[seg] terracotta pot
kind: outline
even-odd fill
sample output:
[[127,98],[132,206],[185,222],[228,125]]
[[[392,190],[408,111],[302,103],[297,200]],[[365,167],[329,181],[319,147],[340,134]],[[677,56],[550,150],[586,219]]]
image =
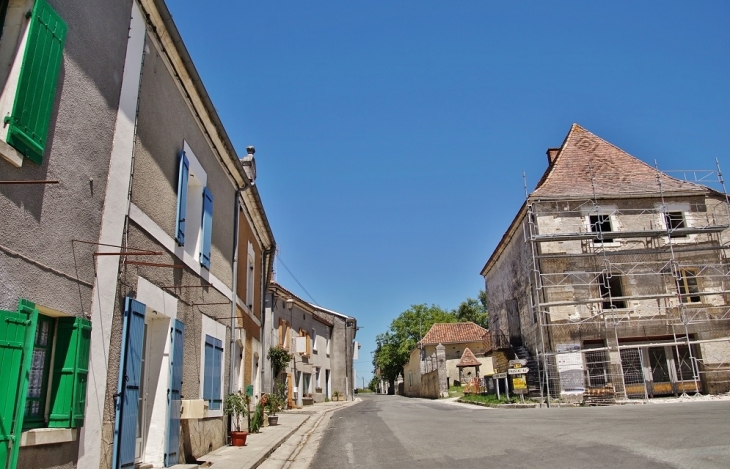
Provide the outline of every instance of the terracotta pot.
[[247,431],[230,431],[231,441],[231,446],[245,446],[248,433]]
[[268,422],[270,426],[274,426],[278,425],[278,415],[269,415],[268,418]]

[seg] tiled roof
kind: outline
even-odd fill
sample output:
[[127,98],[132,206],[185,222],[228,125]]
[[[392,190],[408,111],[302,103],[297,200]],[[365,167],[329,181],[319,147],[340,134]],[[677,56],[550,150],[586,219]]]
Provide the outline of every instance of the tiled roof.
[[435,323],[423,338],[420,344],[429,345],[459,343],[476,342],[481,341],[483,337],[488,331],[480,326],[472,322],[464,322],[460,323]]
[[657,176],[661,176],[661,188],[664,193],[708,192],[707,187],[676,179],[657,171],[656,169],[574,123],[552,163],[531,195],[533,197],[548,197],[593,196],[594,192],[597,196],[616,195],[642,195],[657,194],[659,190]]
[[463,367],[480,366],[481,364],[476,358],[471,350],[467,347],[464,351],[460,360],[456,366],[459,367]]

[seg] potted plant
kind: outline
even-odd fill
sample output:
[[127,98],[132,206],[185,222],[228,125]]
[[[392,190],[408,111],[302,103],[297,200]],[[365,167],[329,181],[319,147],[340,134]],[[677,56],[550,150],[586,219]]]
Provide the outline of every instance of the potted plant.
[[247,417],[249,412],[247,396],[240,393],[230,393],[225,397],[223,410],[226,415],[231,415],[234,429],[230,431],[231,445],[236,446],[245,446],[248,433],[249,432],[241,429],[241,417]]
[[338,390],[334,390],[333,393],[333,400],[335,401],[339,401],[340,394]]
[[282,405],[282,401],[280,397],[276,393],[271,395],[266,395],[265,397],[266,401],[265,405],[269,413],[268,418],[268,422],[270,426],[274,426],[278,424],[278,417],[277,413],[281,410]]

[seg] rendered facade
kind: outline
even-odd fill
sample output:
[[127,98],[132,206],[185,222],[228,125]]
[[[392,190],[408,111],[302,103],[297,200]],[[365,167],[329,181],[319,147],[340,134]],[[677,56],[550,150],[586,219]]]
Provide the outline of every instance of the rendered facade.
[[265,288],[271,275],[275,243],[255,184],[256,172],[253,147],[240,159],[219,119],[163,1],[86,2],[0,1],[5,27],[0,42],[4,85],[0,105],[9,122],[0,142],[0,215],[0,279],[6,287],[0,298],[0,357],[4,362],[0,400],[0,464],[3,469],[73,467],[85,468],[164,467],[195,459],[226,443],[228,430],[221,404],[226,393],[261,387],[261,329]]

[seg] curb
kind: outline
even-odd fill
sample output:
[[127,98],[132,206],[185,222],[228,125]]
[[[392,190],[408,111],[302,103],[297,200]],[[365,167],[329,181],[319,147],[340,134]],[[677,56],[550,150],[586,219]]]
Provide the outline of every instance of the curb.
[[300,424],[293,429],[270,448],[255,462],[250,466],[249,465],[250,469],[254,469],[258,467],[274,452],[295,433],[311,418],[313,414],[310,414],[307,418],[303,420]]
[[[307,441],[313,432],[319,425],[321,421],[327,413],[333,412],[350,406],[361,401],[349,401],[348,403],[327,409],[320,412],[313,412],[295,428],[293,429],[268,450],[261,458],[252,465],[249,468],[254,469],[262,464],[282,445],[314,416],[319,415],[319,417],[312,427],[303,437],[303,441]],[[295,458],[301,450],[301,445],[298,444],[294,452],[291,453],[287,459]]]

